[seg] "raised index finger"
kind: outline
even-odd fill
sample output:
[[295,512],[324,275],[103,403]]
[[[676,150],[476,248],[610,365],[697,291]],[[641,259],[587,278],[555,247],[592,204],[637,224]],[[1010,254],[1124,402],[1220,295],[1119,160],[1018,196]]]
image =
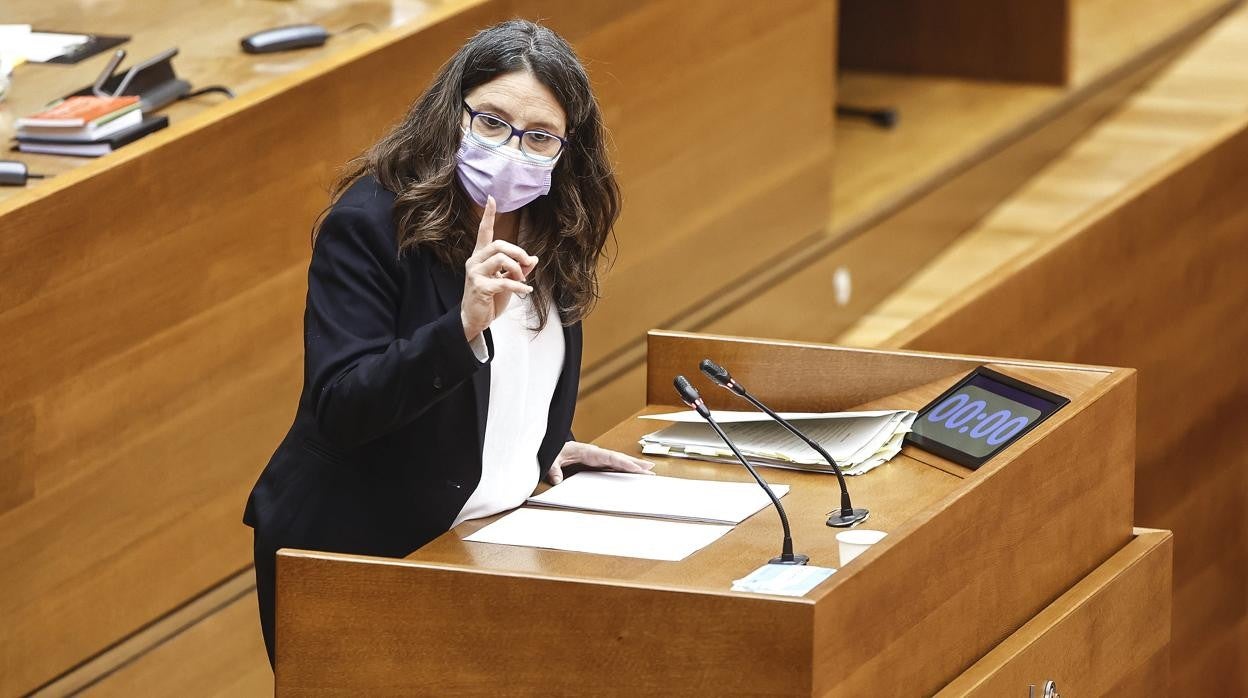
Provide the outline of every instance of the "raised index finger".
[[487,203],[483,212],[479,226],[478,235],[476,243],[476,250],[480,250],[492,242],[494,233],[493,229],[496,207],[496,202],[492,196],[487,196]]

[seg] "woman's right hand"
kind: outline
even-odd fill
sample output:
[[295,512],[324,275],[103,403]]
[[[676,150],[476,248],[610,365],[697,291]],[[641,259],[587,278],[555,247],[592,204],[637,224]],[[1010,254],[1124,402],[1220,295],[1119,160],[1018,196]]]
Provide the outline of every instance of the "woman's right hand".
[[487,201],[481,220],[474,252],[465,262],[465,284],[461,309],[461,315],[466,339],[471,341],[484,331],[506,308],[513,293],[528,294],[534,289],[523,282],[536,266],[538,258],[530,255],[517,245],[501,240],[493,240],[496,203],[491,195]]

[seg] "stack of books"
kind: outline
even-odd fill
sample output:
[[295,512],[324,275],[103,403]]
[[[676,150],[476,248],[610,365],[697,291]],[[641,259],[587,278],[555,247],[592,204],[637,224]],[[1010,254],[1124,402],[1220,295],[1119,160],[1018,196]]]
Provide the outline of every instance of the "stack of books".
[[169,120],[164,116],[144,116],[139,105],[139,98],[133,96],[117,97],[73,96],[53,104],[43,111],[16,121],[18,149],[22,152],[91,157],[101,156],[167,126]]

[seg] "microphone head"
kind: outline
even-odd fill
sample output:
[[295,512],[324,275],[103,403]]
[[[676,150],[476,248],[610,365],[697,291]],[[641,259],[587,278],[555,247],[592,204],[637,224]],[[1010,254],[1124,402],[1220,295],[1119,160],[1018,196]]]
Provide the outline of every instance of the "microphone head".
[[709,409],[702,400],[698,391],[693,386],[687,378],[682,375],[677,375],[674,380],[673,383],[683,402],[687,405],[695,410],[704,418],[710,420],[711,414]]
[[728,371],[724,368],[708,358],[704,358],[699,365],[702,372],[718,385],[722,387],[728,387],[732,379]]
[[683,402],[692,407],[701,400],[699,392],[692,385],[688,379],[682,375],[677,375],[673,382],[674,385]]

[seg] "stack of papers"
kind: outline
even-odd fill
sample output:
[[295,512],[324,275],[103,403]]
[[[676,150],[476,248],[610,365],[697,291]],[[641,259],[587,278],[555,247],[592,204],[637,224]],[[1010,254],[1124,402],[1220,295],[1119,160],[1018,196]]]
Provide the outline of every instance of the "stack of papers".
[[[770,506],[770,500],[756,483],[721,482],[637,474],[584,471],[528,500],[537,507],[521,507],[463,539],[469,541],[668,561],[679,561],[713,542],[753,514]],[[771,485],[778,498],[790,491],[788,485]]]
[[[696,522],[735,525],[770,505],[770,499],[755,482],[719,482],[637,474],[584,471],[539,495],[528,498],[528,502],[539,506]],[[789,490],[788,485],[770,485],[778,497],[783,497]]]
[[531,508],[520,508],[466,537],[466,541],[539,548],[664,561],[680,561],[731,531],[733,526],[716,525],[590,514],[581,512]]
[[[900,452],[905,435],[911,430],[917,413],[908,409],[828,413],[780,413],[784,418],[828,451],[846,475],[861,475],[886,462]],[[744,455],[754,464],[829,473],[833,470],[818,453],[762,412],[715,412],[715,418]],[[736,462],[732,452],[708,424],[694,411],[649,415],[642,418],[674,422],[671,426],[643,436],[640,442],[644,453],[725,462]]]
[[85,43],[90,39],[90,35],[40,32],[34,32],[30,24],[0,24],[0,56],[16,64],[24,60],[36,62],[47,62],[64,55],[68,52]]

